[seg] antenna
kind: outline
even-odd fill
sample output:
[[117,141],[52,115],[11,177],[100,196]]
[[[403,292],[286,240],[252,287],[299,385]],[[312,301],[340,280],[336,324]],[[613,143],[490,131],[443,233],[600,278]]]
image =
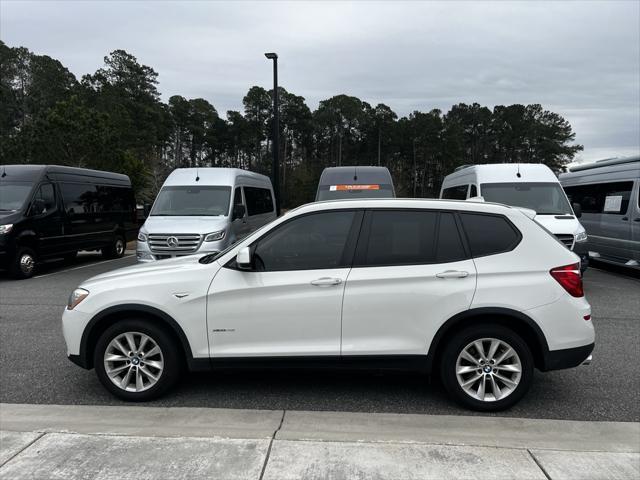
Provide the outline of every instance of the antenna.
[[358,180],[357,173],[357,169],[354,165],[354,175],[353,180],[356,181]]
[[520,168],[520,164],[518,162],[517,167],[517,172],[516,176],[519,178],[521,178]]
[[1,176],[0,174],[1,179],[2,178],[6,177],[7,173],[6,175],[6,166],[3,165],[3,171]]
[[200,179],[198,171],[198,167],[196,167],[196,176],[195,180],[197,183]]

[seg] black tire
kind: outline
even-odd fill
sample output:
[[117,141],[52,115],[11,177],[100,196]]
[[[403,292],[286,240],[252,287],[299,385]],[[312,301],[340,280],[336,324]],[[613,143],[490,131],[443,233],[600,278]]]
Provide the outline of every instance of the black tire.
[[[97,341],[94,353],[94,367],[99,380],[107,390],[117,397],[126,401],[139,402],[147,401],[160,397],[176,384],[183,369],[184,360],[174,339],[163,327],[156,325],[152,321],[133,319],[127,319],[118,322],[107,329]],[[107,374],[104,361],[105,353],[111,341],[126,332],[137,332],[147,335],[160,347],[164,367],[156,383],[148,389],[140,391],[128,391],[116,385]]]
[[[516,404],[528,391],[532,383],[534,362],[530,349],[526,343],[520,336],[510,329],[501,325],[493,324],[482,324],[468,327],[462,330],[449,339],[444,349],[440,364],[442,382],[449,395],[461,405],[474,410],[487,412],[505,410]],[[458,380],[456,369],[458,357],[467,346],[476,340],[485,338],[496,339],[506,343],[517,353],[521,366],[520,379],[515,388],[503,398],[483,401],[473,397],[464,390]],[[463,379],[470,379],[479,373],[485,376],[481,366]],[[506,387],[504,383],[498,382],[499,388]],[[487,350],[490,343],[487,341]],[[492,390],[491,385],[487,389]]]
[[12,276],[17,279],[26,279],[32,277],[36,270],[36,265],[37,257],[33,249],[26,247],[20,247],[12,262],[10,269]]
[[110,259],[114,259],[123,257],[125,253],[126,247],[126,242],[123,236],[118,234],[114,238],[111,244],[101,249],[104,258]]

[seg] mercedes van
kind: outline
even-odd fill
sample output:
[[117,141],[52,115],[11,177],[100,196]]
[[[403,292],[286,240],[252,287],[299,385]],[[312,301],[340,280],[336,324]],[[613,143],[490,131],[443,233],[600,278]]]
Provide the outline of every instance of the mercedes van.
[[126,242],[135,239],[137,224],[134,196],[129,177],[116,173],[62,166],[24,165],[0,165],[0,268],[8,269],[15,278],[23,279],[33,276],[38,264],[46,260],[56,258],[73,259],[79,250],[100,250],[106,258],[118,258],[124,256]]
[[149,262],[188,255],[218,252],[262,226],[276,218],[274,195],[270,179],[266,176],[244,170],[231,168],[185,168],[174,170],[165,181],[138,236],[137,249],[138,262]]
[[572,207],[558,179],[551,169],[542,164],[485,164],[458,167],[452,174],[446,176],[441,187],[440,198],[458,200],[475,199],[482,201],[500,203],[535,211],[534,220],[550,232],[568,248],[580,256],[582,272],[587,268],[588,260],[586,245],[587,233],[578,220],[582,214],[579,206]]
[[569,173],[561,174],[559,178],[570,200],[580,205],[582,212],[581,220],[587,230],[588,238],[586,245],[590,258],[626,266],[640,270],[640,156],[610,159],[572,167]]
[[323,170],[320,178],[315,201],[345,199],[382,198],[395,198],[395,193],[392,178],[390,172],[386,167],[366,166],[346,166],[342,167],[330,167]]

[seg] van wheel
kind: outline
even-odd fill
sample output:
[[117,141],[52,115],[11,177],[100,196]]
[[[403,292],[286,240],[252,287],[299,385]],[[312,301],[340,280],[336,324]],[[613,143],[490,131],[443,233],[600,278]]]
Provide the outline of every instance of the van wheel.
[[31,248],[23,247],[18,249],[17,255],[15,257],[11,266],[11,272],[13,277],[17,279],[24,279],[32,277],[35,272],[36,266],[36,254]]
[[112,244],[102,249],[102,253],[103,257],[112,259],[115,258],[120,258],[124,256],[126,245],[124,237],[117,234]]
[[99,337],[94,354],[94,364],[97,376],[105,388],[119,398],[129,401],[144,401],[151,400],[160,396],[177,383],[182,367],[182,361],[177,347],[172,338],[162,329],[150,322],[141,320],[122,320],[109,328]]
[[515,404],[526,394],[532,382],[533,372],[533,359],[529,348],[522,338],[511,330],[500,325],[485,324],[467,328],[453,336],[445,347],[441,362],[441,375],[443,383],[449,395],[465,407],[481,411],[499,411],[509,408]]

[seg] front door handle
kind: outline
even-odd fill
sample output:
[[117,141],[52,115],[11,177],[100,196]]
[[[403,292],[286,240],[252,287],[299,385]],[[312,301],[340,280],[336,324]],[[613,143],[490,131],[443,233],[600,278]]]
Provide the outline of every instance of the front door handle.
[[338,278],[327,277],[324,277],[311,281],[311,285],[323,287],[331,286],[340,284],[342,283],[342,279]]
[[441,272],[436,274],[436,277],[441,278],[463,278],[468,276],[469,275],[467,271],[463,271],[447,270],[448,271]]

